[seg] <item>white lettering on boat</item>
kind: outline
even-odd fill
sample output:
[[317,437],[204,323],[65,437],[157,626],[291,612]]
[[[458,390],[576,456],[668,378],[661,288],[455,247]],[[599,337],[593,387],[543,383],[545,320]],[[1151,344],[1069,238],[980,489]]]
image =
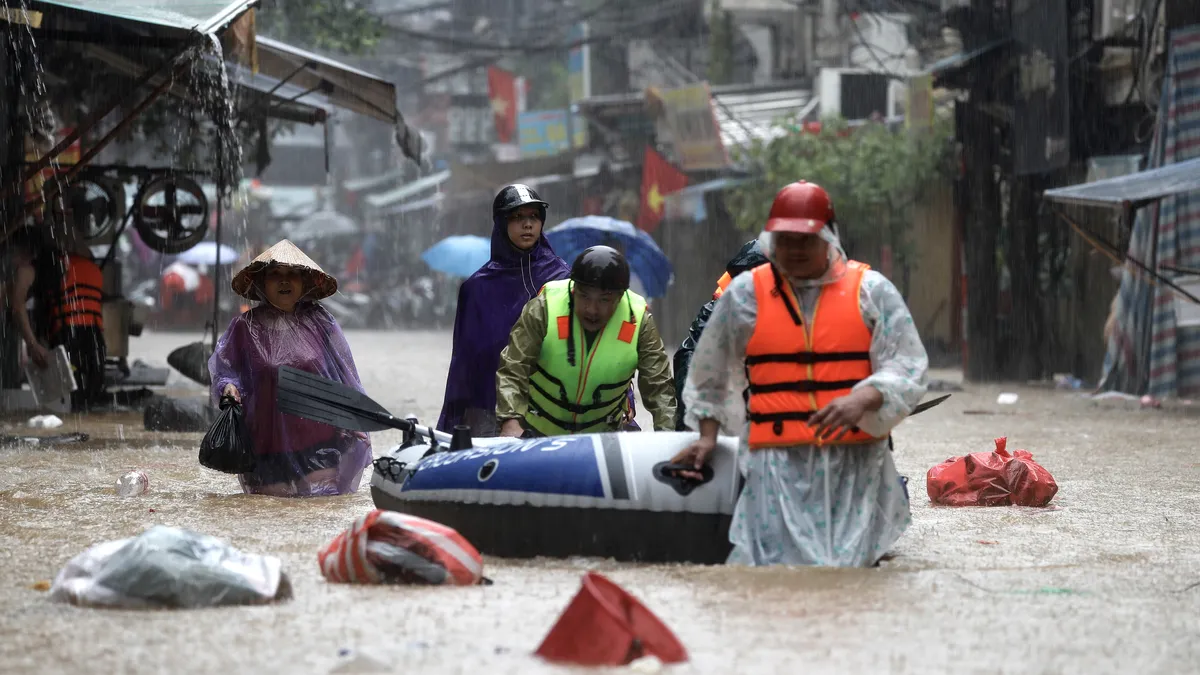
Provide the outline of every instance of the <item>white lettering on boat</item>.
[[543,452],[553,452],[575,445],[591,450],[592,445],[589,439],[578,437],[555,437],[523,440],[499,446],[492,446],[452,452],[440,452],[420,462],[417,467],[418,470],[436,468],[468,460],[494,457],[514,453],[523,453],[537,450]]

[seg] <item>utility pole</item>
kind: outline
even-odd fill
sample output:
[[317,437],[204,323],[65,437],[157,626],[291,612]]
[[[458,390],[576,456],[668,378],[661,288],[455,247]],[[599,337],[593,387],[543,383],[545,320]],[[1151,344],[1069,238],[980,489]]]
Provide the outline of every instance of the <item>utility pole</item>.
[[[995,121],[985,110],[995,84],[989,73],[976,68],[965,106],[960,104],[958,129],[965,168],[966,191],[965,200],[966,215],[963,236],[967,281],[967,349],[966,378],[971,381],[994,381],[999,377],[996,321],[998,306],[998,272],[996,262],[997,241],[1001,215],[999,186],[996,177],[998,142]],[[972,0],[970,17],[963,33],[964,51],[968,53],[985,45],[995,33],[994,0]]]
[[1165,23],[1168,31],[1186,26],[1200,23],[1200,3],[1195,0],[1165,0]]
[[820,11],[816,32],[817,40],[815,52],[818,63],[823,67],[839,67],[843,65],[843,44],[841,38],[839,15],[840,4],[839,0],[821,0]]
[[[0,109],[0,163],[0,185],[6,186],[20,179],[23,172],[24,150],[24,138],[23,125],[20,120],[21,100],[21,46],[9,33],[12,29],[12,24],[8,24],[0,31],[6,38],[0,48],[0,71],[3,75],[4,87],[0,87],[0,97],[4,97]],[[0,319],[0,389],[19,389],[19,336],[14,322]],[[23,213],[23,189],[17,189],[0,204],[0,240],[7,238],[19,223],[18,215]],[[0,410],[5,406],[5,401],[0,397]],[[2,251],[0,255],[7,255],[9,251]]]

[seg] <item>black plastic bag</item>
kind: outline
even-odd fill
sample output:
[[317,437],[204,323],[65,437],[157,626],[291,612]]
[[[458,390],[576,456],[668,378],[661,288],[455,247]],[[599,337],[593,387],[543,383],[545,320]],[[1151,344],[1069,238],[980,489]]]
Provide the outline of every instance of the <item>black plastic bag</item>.
[[241,404],[229,396],[222,396],[219,406],[221,413],[204,436],[199,449],[199,462],[203,467],[230,474],[240,474],[252,472],[255,467],[255,460],[249,435],[244,424]]
[[[690,326],[688,335],[674,355],[673,366],[677,402],[676,421],[676,431],[689,431],[685,423],[686,411],[682,396],[694,352],[717,301],[715,297],[701,308]],[[745,243],[736,255],[727,263],[726,272],[732,279],[743,273],[768,262],[756,238]]]

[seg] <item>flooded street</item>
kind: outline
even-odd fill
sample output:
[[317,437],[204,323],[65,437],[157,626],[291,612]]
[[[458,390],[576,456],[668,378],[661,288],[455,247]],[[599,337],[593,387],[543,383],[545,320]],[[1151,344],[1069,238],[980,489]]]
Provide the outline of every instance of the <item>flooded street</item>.
[[[1195,453],[1197,418],[1182,414],[1094,404],[1074,393],[1028,388],[970,387],[937,408],[905,422],[895,435],[897,465],[910,479],[914,523],[882,568],[872,570],[748,569],[626,565],[596,560],[485,561],[494,586],[469,589],[341,586],[324,583],[316,563],[316,550],[371,507],[367,475],[357,495],[296,501],[242,495],[233,477],[200,468],[196,459],[199,435],[144,433],[139,412],[68,419],[59,433],[80,430],[92,435],[87,445],[0,450],[0,568],[0,672],[327,673],[344,661],[343,650],[366,654],[400,673],[533,673],[562,671],[530,656],[577,588],[583,570],[597,568],[641,599],[671,627],[690,651],[692,661],[673,672],[736,673],[1171,673],[1191,671],[1200,660],[1200,460]],[[132,536],[158,523],[186,527],[227,539],[242,550],[279,556],[294,585],[295,599],[278,606],[175,612],[98,611],[54,604],[32,585],[52,578],[69,558],[99,541]],[[1050,508],[931,509],[925,493],[925,470],[952,455],[991,449],[993,438],[1006,434],[1010,449],[1027,448],[1057,479],[1060,489]],[[400,333],[347,332],[367,392],[394,413],[436,423],[450,351],[449,332]],[[133,352],[158,365],[191,335],[155,333],[134,341]],[[115,479],[132,467],[146,470],[151,486],[148,495],[123,500],[114,494]],[[398,432],[373,434],[376,455],[398,440]],[[1021,393],[1016,406],[996,405],[1001,390]],[[182,382],[175,391],[202,389]]]

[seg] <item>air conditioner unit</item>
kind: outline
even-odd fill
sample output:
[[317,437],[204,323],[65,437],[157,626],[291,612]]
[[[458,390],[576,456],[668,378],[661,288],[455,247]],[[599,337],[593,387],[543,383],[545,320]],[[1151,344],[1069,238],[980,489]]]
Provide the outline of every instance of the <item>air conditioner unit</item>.
[[1137,15],[1143,4],[1141,0],[1098,0],[1095,6],[1096,10],[1093,16],[1094,28],[1093,38],[1097,40],[1101,40],[1124,32],[1129,25],[1137,20]]
[[903,86],[894,86],[888,75],[861,69],[825,68],[820,71],[817,84],[819,100],[819,114],[821,118],[836,116],[849,120],[865,119],[876,113],[889,117],[900,114],[900,107],[903,102]]

